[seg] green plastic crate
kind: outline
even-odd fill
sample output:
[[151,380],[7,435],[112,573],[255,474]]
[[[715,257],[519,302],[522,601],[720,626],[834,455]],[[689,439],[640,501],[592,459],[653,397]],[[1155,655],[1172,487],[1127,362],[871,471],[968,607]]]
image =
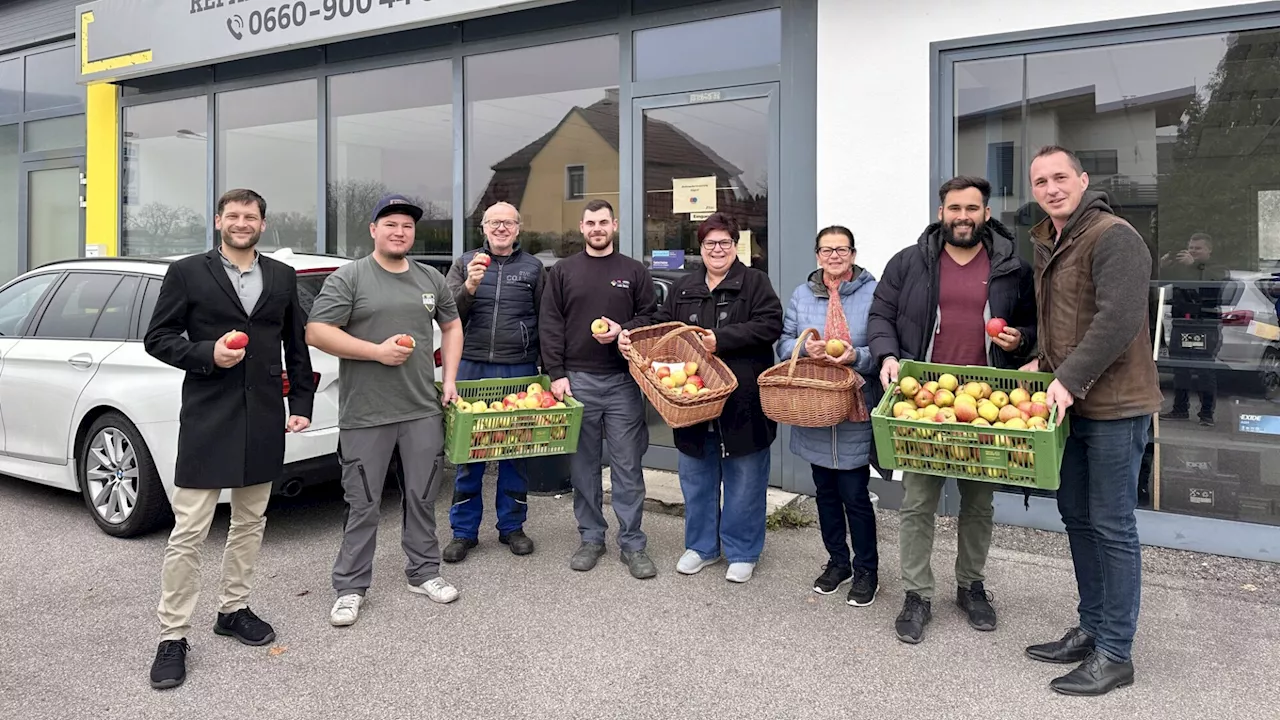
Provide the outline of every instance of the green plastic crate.
[[[871,418],[879,463],[882,468],[1047,490],[1058,490],[1061,459],[1069,429],[1069,420],[1053,407],[1046,430],[1013,429],[895,418],[891,410],[895,403],[904,399],[899,394],[899,385],[895,381],[872,413]],[[949,373],[959,380],[958,392],[967,382],[988,383],[993,389],[1008,392],[1021,386],[1029,393],[1045,391],[1054,379],[1052,373],[1034,373],[977,366],[961,366],[905,361],[901,363],[900,377],[914,377],[923,384]]]
[[[570,396],[564,398],[565,408],[510,410],[480,413],[461,412],[456,404],[450,403],[445,410],[445,454],[451,463],[461,464],[574,453],[577,447],[582,419],[583,405]],[[537,382],[548,392],[551,378],[544,376],[457,381],[456,386],[461,399],[468,402],[483,400],[486,404],[502,400],[509,395],[525,392],[530,384]]]

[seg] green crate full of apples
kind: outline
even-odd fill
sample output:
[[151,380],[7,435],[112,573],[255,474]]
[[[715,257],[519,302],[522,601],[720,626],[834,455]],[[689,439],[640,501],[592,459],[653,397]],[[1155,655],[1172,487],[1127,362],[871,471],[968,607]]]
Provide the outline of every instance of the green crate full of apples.
[[1004,484],[1056,491],[1069,420],[1058,408],[1050,408],[1044,395],[1054,375],[976,366],[962,366],[903,361],[897,382],[892,384],[871,415],[879,463],[885,469]]

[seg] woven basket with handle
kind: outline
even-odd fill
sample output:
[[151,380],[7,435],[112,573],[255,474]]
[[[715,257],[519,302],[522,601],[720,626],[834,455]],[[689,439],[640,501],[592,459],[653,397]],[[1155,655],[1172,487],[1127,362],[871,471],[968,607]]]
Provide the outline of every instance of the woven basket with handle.
[[799,353],[809,334],[818,335],[817,329],[809,328],[802,332],[795,342],[790,360],[781,362],[765,371],[758,377],[761,404],[765,415],[779,423],[802,427],[832,427],[848,419],[855,401],[860,399],[857,389],[857,375],[851,368],[812,358],[799,358]]
[[[721,359],[706,351],[699,338],[703,329],[677,322],[672,322],[639,328],[630,332],[631,348],[627,355],[631,375],[650,402],[668,425],[673,428],[682,428],[713,420],[719,417],[729,396],[737,389],[738,384],[735,376]],[[706,392],[691,396],[677,393],[663,385],[653,366],[654,362],[666,363],[695,362]]]

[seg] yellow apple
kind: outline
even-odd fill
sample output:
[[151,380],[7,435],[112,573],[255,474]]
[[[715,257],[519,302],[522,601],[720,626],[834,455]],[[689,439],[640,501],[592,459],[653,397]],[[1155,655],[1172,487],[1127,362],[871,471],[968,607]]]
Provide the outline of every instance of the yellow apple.
[[846,348],[843,342],[838,339],[831,339],[826,342],[825,351],[828,356],[832,358],[838,358],[844,355]]
[[1017,406],[1024,402],[1030,402],[1030,395],[1024,388],[1017,388],[1009,393],[1009,402],[1013,405]]
[[1038,402],[1043,403],[1047,403],[1047,397],[1046,392],[1040,391],[1032,394],[1030,398],[1031,402],[1034,403]]
[[950,390],[942,389],[938,391],[935,397],[935,403],[940,407],[949,407],[953,405],[955,398],[954,394]]
[[904,401],[899,401],[893,405],[893,416],[896,418],[902,418],[906,413],[914,408],[914,404]]
[[503,402],[495,401],[490,404],[490,410],[495,411],[502,411],[504,407]]
[[975,382],[969,382],[964,385],[961,392],[964,395],[970,396],[976,400],[984,397],[981,385]]
[[991,402],[999,409],[1009,404],[1010,400],[1009,395],[1002,391],[994,391],[990,397]]
[[921,388],[919,381],[912,377],[908,376],[899,378],[899,389],[903,396],[907,398],[913,398]]
[[689,377],[696,375],[699,367],[698,362],[690,361],[684,364],[683,370],[686,376]]
[[985,382],[981,382],[979,385],[981,389],[981,398],[990,398],[992,394],[993,390],[989,384]]
[[988,422],[994,422],[999,418],[1000,410],[993,402],[986,402],[978,407],[978,412],[980,416]]
[[1012,405],[1007,405],[1001,408],[1000,407],[998,418],[1007,424],[1014,419],[1020,419],[1021,412]]
[[958,387],[959,381],[955,375],[948,373],[940,376],[938,381],[939,387],[940,387],[954,393]]
[[681,369],[677,369],[672,372],[670,376],[675,386],[684,386],[687,382],[687,374]]
[[544,391],[539,383],[533,383],[528,386],[527,391],[530,395],[535,394],[539,394]]
[[976,409],[978,402],[972,395],[963,392],[955,396],[953,404],[957,408],[963,405]]
[[671,375],[668,375],[660,378],[660,383],[667,388],[676,388],[676,383],[674,379]]
[[606,333],[609,329],[608,324],[602,319],[595,319],[591,325],[591,332],[597,335]]
[[928,381],[923,385],[923,389],[927,390],[932,393],[936,394],[940,387],[939,383],[936,381]]

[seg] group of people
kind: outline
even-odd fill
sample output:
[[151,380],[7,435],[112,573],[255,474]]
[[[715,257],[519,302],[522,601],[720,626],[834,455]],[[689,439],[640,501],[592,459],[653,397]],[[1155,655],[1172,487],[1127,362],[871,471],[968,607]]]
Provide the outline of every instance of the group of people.
[[[853,412],[833,428],[792,428],[789,450],[812,466],[822,539],[829,558],[813,590],[827,596],[849,583],[848,604],[870,606],[880,590],[876,522],[868,488],[875,453],[869,414],[908,360],[1046,371],[1055,374],[1047,399],[1072,417],[1057,500],[1070,540],[1080,598],[1078,624],[1059,640],[1026,648],[1036,660],[1079,665],[1050,684],[1064,694],[1099,695],[1134,680],[1130,651],[1139,611],[1140,557],[1135,518],[1138,473],[1150,417],[1162,400],[1149,351],[1145,296],[1152,258],[1141,237],[1088,187],[1088,177],[1071,151],[1047,146],[1030,163],[1032,193],[1048,217],[1032,229],[1035,264],[1019,258],[1014,235],[990,214],[990,184],[977,177],[956,177],[939,188],[938,220],[889,262],[880,281],[858,264],[854,233],[844,226],[825,227],[815,238],[816,269],[783,306],[766,274],[737,260],[740,227],[731,215],[715,212],[696,229],[701,260],[658,304],[648,268],[617,251],[615,210],[603,199],[587,202],[580,223],[585,248],[549,268],[519,247],[520,212],[499,202],[483,213],[484,246],[457,257],[446,276],[408,257],[422,210],[399,195],[382,198],[370,217],[374,252],[333,272],[305,318],[297,303],[292,270],[254,250],[265,221],[265,201],[251,190],[230,191],[218,203],[219,248],[175,263],[164,280],[145,346],[155,357],[186,370],[174,506],[176,522],[166,553],[159,611],[162,633],[150,679],[158,689],[183,683],[191,617],[198,591],[199,551],[221,489],[231,487],[232,508],[216,631],[255,646],[272,642],[275,631],[246,605],[271,485],[282,465],[283,433],[306,429],[313,395],[307,345],[341,358],[339,461],[348,513],[333,573],[332,625],[354,624],[371,583],[378,504],[393,452],[399,450],[404,486],[404,547],[408,590],[446,604],[460,595],[440,574],[440,563],[460,563],[479,545],[485,462],[459,465],[449,515],[452,537],[441,551],[433,512],[443,464],[442,405],[458,400],[457,380],[548,375],[555,397],[574,396],[585,408],[571,475],[580,545],[568,560],[573,571],[591,571],[606,552],[601,456],[608,440],[619,559],[637,580],[657,575],[641,525],[645,488],[641,462],[649,444],[643,396],[628,372],[626,355],[636,328],[675,320],[700,328],[699,342],[728,366],[739,382],[717,420],[673,431],[685,508],[685,550],[675,570],[690,575],[725,560],[727,581],[749,581],[764,548],[767,488],[777,424],[761,408],[757,377],[792,352],[807,327],[821,333],[804,341],[798,354],[851,368],[858,378]],[[932,618],[934,521],[944,477],[905,473],[899,568],[905,595],[894,629],[902,642],[920,643]],[[984,572],[992,535],[994,484],[962,480],[955,600],[976,630],[993,631],[998,622]],[[527,533],[527,471],[520,460],[498,461],[495,509],[498,540],[517,556],[535,551]],[[431,338],[433,321],[442,331],[443,383],[437,393],[432,358],[401,337]],[[276,367],[282,345],[289,382],[287,419]],[[248,348],[228,349],[229,330],[248,327]],[[985,324],[995,316],[1007,320],[1006,330],[989,338]],[[844,341],[840,358],[825,354],[830,339]],[[203,461],[214,453],[231,460],[214,469]]]

